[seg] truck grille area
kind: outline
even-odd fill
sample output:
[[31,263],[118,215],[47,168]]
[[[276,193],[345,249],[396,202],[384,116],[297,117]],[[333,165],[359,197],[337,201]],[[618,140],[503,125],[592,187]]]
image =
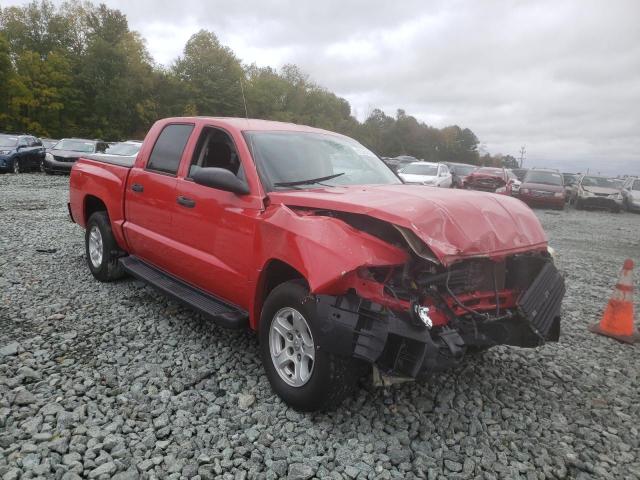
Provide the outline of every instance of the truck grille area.
[[551,262],[547,262],[543,267],[529,288],[521,294],[517,302],[520,311],[523,317],[527,319],[535,333],[545,340],[557,340],[557,333],[554,328],[554,321],[560,314],[561,303],[566,290],[563,277]]

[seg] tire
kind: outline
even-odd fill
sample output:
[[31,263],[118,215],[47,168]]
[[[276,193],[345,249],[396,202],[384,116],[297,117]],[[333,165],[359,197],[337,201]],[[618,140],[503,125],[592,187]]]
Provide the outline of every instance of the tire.
[[125,276],[125,272],[118,259],[125,254],[118,246],[114,238],[107,213],[103,211],[92,213],[87,223],[85,234],[85,249],[88,267],[95,278],[102,282],[109,282],[117,280]]
[[[259,330],[261,359],[273,390],[287,404],[297,410],[304,411],[328,410],[337,407],[352,391],[357,382],[358,363],[354,359],[336,356],[319,348],[313,341],[314,333],[318,331],[320,320],[317,315],[315,302],[309,299],[309,289],[300,281],[287,281],[276,287],[267,297],[262,310]],[[284,354],[286,367],[276,368],[274,357],[279,350]],[[288,343],[284,340],[283,332],[292,333],[292,341]],[[306,352],[313,352],[313,360],[311,363]],[[293,358],[303,356],[297,365]],[[301,334],[296,345],[296,333]],[[300,314],[304,323],[295,317]],[[284,328],[285,323],[292,328]],[[294,348],[300,349],[296,355]],[[304,331],[305,325],[309,329]],[[286,369],[292,373],[288,375]]]
[[17,174],[21,173],[22,170],[21,169],[20,164],[18,159],[15,159],[13,163],[12,173]]
[[574,205],[576,210],[583,210],[584,208],[582,202],[581,203],[580,199],[575,199],[575,201]]

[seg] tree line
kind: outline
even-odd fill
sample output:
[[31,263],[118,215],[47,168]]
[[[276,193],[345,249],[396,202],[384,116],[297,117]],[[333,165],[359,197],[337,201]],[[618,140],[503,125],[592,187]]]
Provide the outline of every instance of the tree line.
[[182,53],[170,66],[158,65],[151,57],[141,36],[129,28],[126,16],[118,10],[77,0],[71,0],[57,6],[46,0],[0,9],[0,131],[27,132],[46,137],[76,136],[112,140],[143,137],[150,126],[159,118],[184,115],[245,116],[245,110],[250,117],[299,123],[339,132],[354,137],[382,156],[410,155],[424,160],[492,164],[501,164],[501,157],[481,156],[478,151],[479,140],[471,130],[456,125],[440,128],[429,126],[399,108],[393,117],[377,108],[361,123],[352,114],[349,102],[315,83],[295,65],[286,65],[279,69],[245,64],[211,32],[202,29],[190,37]]

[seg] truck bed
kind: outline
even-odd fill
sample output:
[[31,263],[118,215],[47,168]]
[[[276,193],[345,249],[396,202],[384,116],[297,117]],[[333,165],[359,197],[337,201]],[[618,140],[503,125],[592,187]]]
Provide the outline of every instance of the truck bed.
[[81,157],[87,159],[94,160],[100,162],[124,167],[128,168],[132,168],[135,162],[137,156],[123,156],[104,154],[92,154]]

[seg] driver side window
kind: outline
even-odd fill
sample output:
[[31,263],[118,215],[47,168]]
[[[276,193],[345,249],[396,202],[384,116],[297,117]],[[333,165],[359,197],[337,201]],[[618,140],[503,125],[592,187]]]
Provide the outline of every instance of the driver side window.
[[197,169],[202,168],[221,168],[229,170],[240,179],[244,179],[244,174],[234,142],[227,133],[219,129],[212,127],[204,127],[198,140],[190,166],[187,178],[191,178]]

